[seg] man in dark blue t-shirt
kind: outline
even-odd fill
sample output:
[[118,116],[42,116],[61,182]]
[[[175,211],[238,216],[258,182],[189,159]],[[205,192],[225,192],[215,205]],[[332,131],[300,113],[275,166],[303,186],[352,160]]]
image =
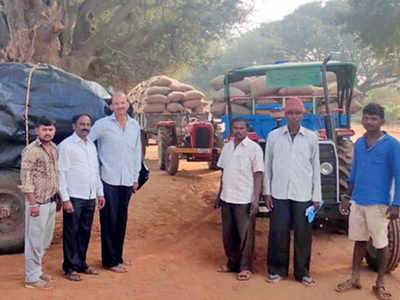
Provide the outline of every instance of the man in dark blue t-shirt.
[[[337,285],[336,291],[341,292],[353,289],[360,289],[360,264],[366,254],[367,244],[370,237],[377,251],[378,273],[376,283],[372,288],[375,295],[380,299],[391,299],[391,295],[384,287],[384,275],[386,271],[388,238],[388,221],[398,218],[400,202],[400,143],[392,136],[381,130],[384,120],[384,108],[378,104],[370,103],[363,108],[362,125],[366,129],[366,133],[358,139],[354,146],[354,158],[351,173],[348,180],[349,186],[347,194],[343,196],[339,210],[343,214],[348,214],[350,209],[349,224],[349,239],[355,241],[353,257],[352,278]],[[393,182],[395,189],[393,201],[392,202],[390,193]]]

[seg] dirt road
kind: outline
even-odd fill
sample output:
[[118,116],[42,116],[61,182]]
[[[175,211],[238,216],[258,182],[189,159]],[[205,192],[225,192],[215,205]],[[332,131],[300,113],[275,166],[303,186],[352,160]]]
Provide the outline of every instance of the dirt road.
[[[82,282],[71,282],[64,279],[61,269],[62,257],[61,225],[62,215],[58,215],[55,239],[44,261],[44,268],[46,272],[56,277],[55,287],[48,291],[31,290],[23,287],[24,275],[24,258],[23,254],[0,256],[0,300],[28,300],[79,299],[91,300],[116,299],[255,299],[272,300],[294,299],[298,300],[321,299],[375,299],[371,291],[371,286],[374,282],[375,274],[364,266],[362,276],[363,290],[340,295],[332,291],[336,283],[348,277],[350,271],[352,244],[344,235],[316,231],[314,235],[312,263],[312,274],[318,282],[317,288],[306,288],[290,279],[275,285],[271,285],[265,282],[268,219],[258,219],[256,237],[255,272],[249,282],[238,282],[233,274],[221,274],[216,272],[217,267],[225,262],[221,238],[221,225],[219,213],[211,207],[218,187],[219,173],[208,171],[206,163],[186,163],[182,161],[179,172],[174,178],[157,169],[155,146],[148,148],[147,160],[151,170],[151,178],[144,188],[135,195],[130,203],[128,227],[124,256],[133,261],[133,266],[129,267],[129,273],[117,274],[103,270],[99,276],[85,276]],[[88,263],[100,268],[100,237],[97,213],[88,255]],[[387,277],[387,286],[393,294],[395,299],[400,299],[400,269]]]

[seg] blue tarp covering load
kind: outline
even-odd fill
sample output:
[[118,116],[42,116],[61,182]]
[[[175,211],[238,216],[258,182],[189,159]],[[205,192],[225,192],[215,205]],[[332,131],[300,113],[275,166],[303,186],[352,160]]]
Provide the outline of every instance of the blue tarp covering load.
[[[93,117],[94,121],[104,116],[108,108],[107,103],[111,96],[102,86],[94,82],[88,81],[50,65],[42,64],[33,72],[31,80],[29,114],[29,137],[31,142],[35,137],[34,126],[37,119],[43,116],[53,118],[56,122],[56,135],[55,142],[57,143],[67,136],[72,133],[71,121],[74,115],[82,113],[88,113]],[[5,63],[0,65],[0,167],[18,167],[20,162],[20,154],[25,144],[25,105],[29,74],[33,67],[31,64]]]

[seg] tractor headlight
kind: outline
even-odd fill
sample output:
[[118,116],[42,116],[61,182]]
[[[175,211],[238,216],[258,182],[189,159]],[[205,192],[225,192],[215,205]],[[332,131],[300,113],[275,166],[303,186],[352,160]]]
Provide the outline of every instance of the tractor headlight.
[[326,176],[331,174],[332,173],[334,169],[331,163],[327,162],[325,162],[320,165],[320,170],[321,174]]

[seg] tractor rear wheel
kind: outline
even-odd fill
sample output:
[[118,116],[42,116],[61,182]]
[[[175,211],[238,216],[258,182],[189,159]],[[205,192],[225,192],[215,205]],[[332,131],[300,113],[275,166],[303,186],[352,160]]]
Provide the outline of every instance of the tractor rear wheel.
[[[389,273],[395,270],[399,264],[400,260],[400,219],[391,220],[388,226],[388,238],[389,242],[388,247],[387,267],[386,272]],[[372,245],[371,239],[368,243],[367,250],[366,260],[370,268],[377,271],[378,265],[376,249]]]
[[340,194],[346,193],[346,192],[348,188],[348,184],[346,180],[350,175],[353,159],[353,142],[349,140],[341,138],[342,139],[338,139],[337,144],[337,148],[339,163],[339,176],[340,190]]
[[6,169],[0,171],[0,247],[0,254],[22,252],[24,247],[25,211],[25,198],[22,192],[20,192],[18,188],[19,178],[19,169]]
[[158,140],[157,142],[158,146],[158,163],[159,167],[161,170],[165,170],[166,166],[167,152],[167,148],[172,145],[173,145],[173,136],[172,131],[170,127],[161,126],[158,128],[158,132],[157,136]]
[[167,150],[166,169],[166,170],[170,175],[174,175],[177,173],[179,166],[179,155],[176,151],[176,147],[174,146],[169,146]]

